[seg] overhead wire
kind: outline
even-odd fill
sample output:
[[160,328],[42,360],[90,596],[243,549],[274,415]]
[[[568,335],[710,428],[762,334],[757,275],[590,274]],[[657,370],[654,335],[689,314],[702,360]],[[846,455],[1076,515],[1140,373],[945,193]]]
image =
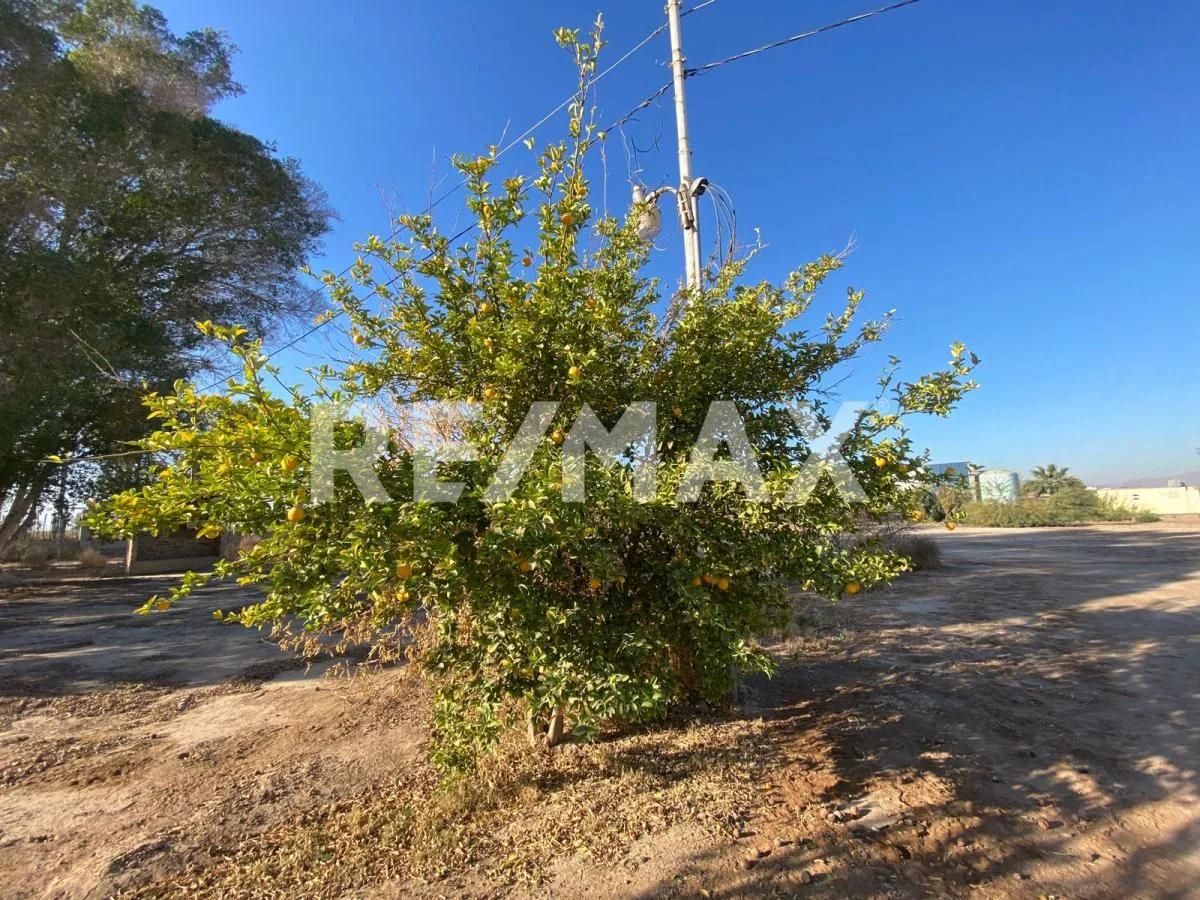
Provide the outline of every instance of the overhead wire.
[[[667,29],[669,24],[664,23],[652,31],[615,61],[585,83],[584,91],[590,89]],[[568,106],[577,96],[572,94],[496,152],[496,160],[531,136],[539,128]],[[323,318],[301,334],[269,352],[266,356],[267,360],[301,343],[342,314],[340,310],[330,316]],[[431,201],[422,214],[427,215],[439,205],[469,183],[469,179],[463,179]],[[211,390],[235,374],[236,370],[231,370],[200,390],[202,393]],[[717,0],[706,0],[683,12],[684,17],[712,4]],[[477,226],[471,225],[450,238],[450,243],[456,242]],[[335,279],[344,277],[356,265],[352,262],[335,275]],[[317,288],[309,292],[307,299],[315,298],[322,292],[323,288]],[[391,231],[388,240],[394,239],[403,228],[397,227]],[[363,302],[378,292],[377,288],[362,297]],[[648,105],[647,101],[635,108],[634,112]],[[660,90],[654,97],[660,96],[664,91]],[[397,279],[382,285],[387,287]]]
[[724,59],[686,70],[686,76],[698,76],[728,64],[797,42],[844,26],[852,24],[917,3],[920,0],[901,0],[895,3],[835,22],[758,47],[731,56]]
[[[686,76],[697,76],[729,64],[839,28],[917,3],[920,0],[900,0],[900,1],[841,20],[706,64],[686,70]],[[625,62],[669,27],[665,22],[652,31],[615,61],[587,82],[584,90],[589,89]],[[496,154],[497,160],[534,133],[539,128],[568,106],[575,99],[573,94],[499,149]],[[667,81],[628,112],[614,120],[605,130],[619,129],[672,88],[672,81]],[[331,316],[327,316],[299,335],[269,352],[266,360],[298,345],[343,313],[339,310]],[[447,199],[467,185],[470,181],[465,178],[431,201],[422,213],[426,215]],[[705,0],[682,12],[680,16],[687,16],[711,5],[718,0]],[[726,194],[724,202],[732,233],[735,227],[731,202]],[[448,239],[451,244],[459,240],[476,227],[473,223]],[[214,388],[231,376],[231,371],[200,390],[206,392]],[[353,262],[338,273],[334,278],[342,278],[354,267]],[[366,301],[378,291],[378,286],[360,300]],[[389,239],[394,239],[402,229],[398,227],[391,232]],[[316,297],[322,289],[318,288],[309,293],[309,297]],[[398,279],[394,278],[380,287],[388,286]],[[714,196],[714,204],[720,200]]]
[[[917,3],[920,0],[901,0],[893,3],[700,66],[685,70],[685,77],[698,76],[738,61]],[[723,214],[730,233],[729,254],[736,249],[736,211],[728,193],[718,186],[709,184],[718,221],[718,243],[723,246],[719,219]],[[664,22],[613,63],[587,82],[584,89],[589,89],[668,28]],[[573,94],[496,152],[497,159],[533,134],[539,128],[569,105],[574,98]],[[604,131],[618,129],[672,88],[673,82],[667,81],[626,113],[614,120]],[[318,322],[301,334],[269,352],[265,359],[295,347],[342,314],[340,310]],[[431,201],[422,214],[427,214],[470,182],[464,179]],[[473,223],[447,239],[448,246],[456,242],[478,226]],[[680,14],[686,16],[712,5],[718,0],[704,0]],[[360,299],[367,300],[382,287],[388,287],[402,276],[398,274]],[[228,373],[200,390],[206,393],[233,375]],[[351,263],[333,277],[343,278],[356,264]],[[402,228],[396,227],[388,238],[394,239]],[[308,295],[313,298],[323,290],[318,287]],[[130,451],[129,455],[136,455],[147,451]],[[421,260],[432,257],[432,251]],[[722,253],[722,246],[718,246],[718,254]]]

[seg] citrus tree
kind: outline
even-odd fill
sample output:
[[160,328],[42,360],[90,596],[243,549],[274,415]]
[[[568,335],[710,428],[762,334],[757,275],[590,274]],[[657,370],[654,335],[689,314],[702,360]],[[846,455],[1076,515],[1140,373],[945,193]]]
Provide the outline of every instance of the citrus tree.
[[[591,120],[586,93],[601,45],[598,28],[589,38],[564,29],[556,37],[574,56],[581,79],[564,138],[537,151],[537,177],[489,181],[498,152],[458,161],[476,228],[471,242],[455,246],[428,215],[402,216],[398,237],[368,237],[349,279],[326,275],[336,313],[359,351],[355,361],[318,370],[316,391],[268,389],[279,374],[240,327],[199,323],[243,359],[243,371],[223,393],[200,393],[188,382],[146,401],[160,428],[140,446],[171,459],[151,485],[119,494],[90,511],[96,529],[126,534],[190,524],[210,536],[227,529],[260,537],[253,549],[209,573],[188,575],[170,595],[149,601],[143,611],[163,610],[212,577],[263,587],[263,599],[217,618],[251,627],[272,627],[309,646],[365,641],[379,663],[403,658],[434,683],[435,757],[447,769],[466,767],[505,730],[524,720],[533,736],[554,743],[566,728],[581,736],[605,720],[644,720],[689,697],[721,701],[741,671],[769,672],[773,663],[753,637],[784,619],[790,583],[837,598],[896,576],[907,563],[869,535],[873,521],[920,516],[922,470],[903,425],[911,414],[945,415],[967,389],[974,359],[957,345],[947,368],[910,382],[897,379],[894,363],[879,381],[888,402],[858,414],[839,447],[864,493],[849,503],[833,479],[817,481],[805,503],[793,496],[812,448],[797,403],[817,425],[828,425],[827,376],[884,336],[887,319],[853,325],[862,294],[850,292],[844,311],[808,328],[804,318],[819,284],[842,263],[829,255],[798,269],[780,285],[744,281],[747,258],[726,263],[703,288],[665,296],[644,271],[649,251],[637,234],[638,208],[624,221],[594,216],[583,164],[603,135]],[[373,472],[388,494],[369,503],[345,475],[318,493],[309,438],[323,403],[366,403],[398,414],[415,400],[474,404],[478,414],[456,427],[475,457],[442,465],[442,476],[465,485],[455,503],[413,496],[420,454],[398,429],[381,443]],[[607,456],[585,456],[585,503],[564,497],[564,457],[591,416],[610,429],[631,407],[655,403],[649,439]],[[702,467],[697,453],[716,401],[735,404],[758,469],[739,478],[721,477],[736,435],[724,434],[720,458]],[[522,474],[506,497],[487,490],[535,403],[548,404]],[[351,444],[363,438],[362,425],[342,424],[335,439]],[[657,475],[647,494],[636,482],[648,461]],[[681,500],[681,487],[700,483],[692,499]]]

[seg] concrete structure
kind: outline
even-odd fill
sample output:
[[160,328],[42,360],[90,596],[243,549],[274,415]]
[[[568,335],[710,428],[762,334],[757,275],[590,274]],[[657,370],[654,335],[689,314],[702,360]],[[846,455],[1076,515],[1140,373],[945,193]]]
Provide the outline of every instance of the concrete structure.
[[1162,515],[1200,515],[1200,486],[1173,486],[1152,488],[1098,489],[1100,495],[1134,509]]
[[985,502],[1016,503],[1020,498],[1020,479],[1017,473],[1010,470],[998,469],[990,469],[965,461],[946,463],[930,463],[927,468],[936,475],[945,476],[962,488],[969,491],[973,500]]
[[208,570],[220,558],[221,538],[197,538],[196,530],[183,527],[168,534],[154,536],[143,532],[127,542],[125,567],[127,575]]
[[976,499],[983,502],[1000,503],[1015,503],[1020,500],[1021,492],[1019,475],[1015,471],[999,469],[989,469],[979,472],[974,481]]

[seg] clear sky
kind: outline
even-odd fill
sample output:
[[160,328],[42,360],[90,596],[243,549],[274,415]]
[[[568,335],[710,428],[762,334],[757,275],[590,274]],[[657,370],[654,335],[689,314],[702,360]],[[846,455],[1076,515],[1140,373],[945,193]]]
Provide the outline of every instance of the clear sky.
[[[732,195],[743,240],[757,228],[768,245],[751,276],[775,280],[799,262],[858,240],[846,271],[825,293],[831,307],[850,284],[868,290],[867,313],[898,309],[896,324],[881,353],[859,365],[844,389],[848,399],[866,398],[885,353],[895,352],[914,376],[944,362],[949,343],[962,339],[984,359],[977,378],[982,384],[951,420],[913,429],[937,457],[1021,470],[1054,461],[1097,483],[1200,469],[1200,288],[1200,5],[1191,0],[926,0],[900,10],[728,66],[688,82],[695,168]],[[389,228],[384,193],[417,211],[428,200],[431,178],[454,183],[446,158],[519,134],[571,91],[573,70],[550,36],[556,26],[586,27],[598,10],[606,14],[609,63],[662,22],[661,0],[323,3],[274,0],[158,0],[176,31],[208,25],[226,30],[241,50],[234,68],[247,93],[218,107],[216,114],[300,159],[306,174],[323,185],[341,218],[316,265],[340,270],[353,258],[352,241]],[[689,65],[697,65],[881,5],[880,0],[718,0],[683,21]],[[665,33],[599,83],[597,97],[606,121],[623,114],[668,78],[669,48]],[[646,182],[677,180],[670,94],[623,130]],[[606,151],[609,207],[620,210],[627,201],[630,163],[618,139]],[[682,267],[682,251],[665,229],[655,268],[672,279]],[[301,367],[332,348],[320,334],[280,359]],[[530,156],[520,147],[504,159],[501,174],[530,170]],[[437,210],[449,230],[461,208],[449,200]],[[557,137],[554,121],[539,135]]]

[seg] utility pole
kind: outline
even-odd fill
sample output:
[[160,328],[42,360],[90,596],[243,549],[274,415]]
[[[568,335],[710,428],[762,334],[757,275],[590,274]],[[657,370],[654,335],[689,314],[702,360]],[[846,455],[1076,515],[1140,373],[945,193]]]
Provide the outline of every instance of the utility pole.
[[678,144],[680,183],[677,195],[683,232],[683,242],[685,253],[687,288],[700,289],[702,268],[698,216],[697,191],[691,171],[691,153],[688,136],[685,81],[687,76],[682,46],[679,0],[666,0],[672,49],[672,69]]

